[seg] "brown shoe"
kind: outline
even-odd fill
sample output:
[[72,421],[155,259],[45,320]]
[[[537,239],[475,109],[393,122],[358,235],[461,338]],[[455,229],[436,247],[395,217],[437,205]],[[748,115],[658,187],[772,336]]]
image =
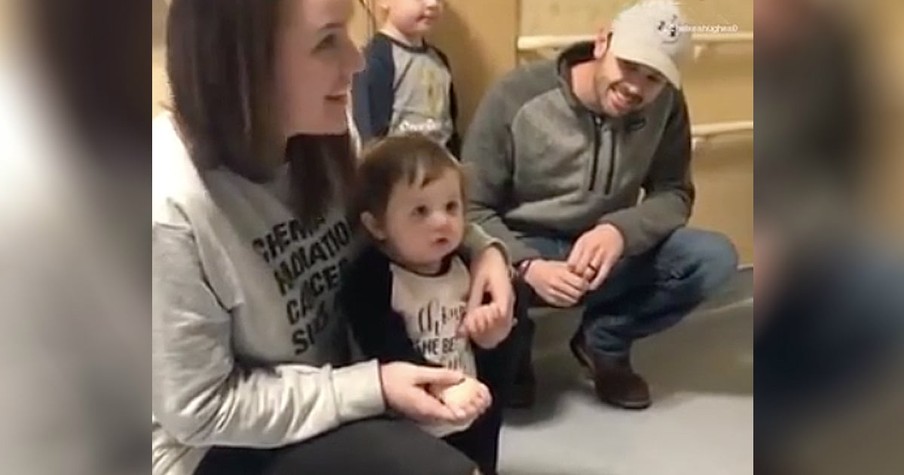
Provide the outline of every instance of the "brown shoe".
[[591,374],[594,384],[596,395],[601,401],[620,408],[636,410],[646,409],[652,404],[648,385],[642,377],[633,371],[629,357],[616,358],[596,355],[592,357],[581,337],[577,335],[569,342],[572,352],[581,365],[585,367]]

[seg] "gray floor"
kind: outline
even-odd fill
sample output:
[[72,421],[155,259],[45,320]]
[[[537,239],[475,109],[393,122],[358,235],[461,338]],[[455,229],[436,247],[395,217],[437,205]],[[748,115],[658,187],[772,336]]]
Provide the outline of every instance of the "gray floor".
[[742,272],[724,293],[702,307],[675,328],[638,343],[634,356],[636,368],[649,379],[655,404],[647,411],[635,412],[616,410],[594,400],[591,383],[585,379],[566,348],[566,343],[577,317],[575,312],[545,312],[537,317],[536,366],[541,386],[537,406],[530,411],[513,411],[508,413],[502,437],[500,472],[505,475],[744,475],[753,473],[753,353],[752,304],[749,272]]

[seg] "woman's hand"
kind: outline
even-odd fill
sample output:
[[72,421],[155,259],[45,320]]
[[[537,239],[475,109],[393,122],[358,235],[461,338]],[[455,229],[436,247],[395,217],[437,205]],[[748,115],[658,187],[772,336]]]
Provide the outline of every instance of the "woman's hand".
[[[515,295],[508,264],[501,250],[495,246],[489,246],[480,253],[472,263],[471,268],[472,279],[464,325],[469,331],[469,337],[476,341],[484,340],[492,334],[499,334],[501,328],[511,328],[512,324]],[[484,299],[487,294],[490,298],[488,305],[495,307],[495,311],[489,312],[490,318],[485,324],[468,321],[469,316],[474,314],[477,309],[484,305]],[[480,311],[475,313],[482,314],[485,312]],[[476,334],[470,331],[476,329]]]
[[487,410],[492,403],[492,398],[489,390],[483,383],[472,377],[465,377],[465,379],[459,383],[451,386],[443,387],[435,386],[431,388],[431,393],[448,407],[454,410],[458,410],[467,415],[466,421],[471,421],[477,418]]
[[429,423],[442,422],[457,424],[469,420],[470,414],[464,409],[445,405],[427,391],[427,387],[446,387],[455,385],[464,381],[464,375],[460,372],[442,368],[436,368],[416,365],[404,362],[394,362],[380,366],[380,377],[384,399],[387,407],[392,409],[417,422]]

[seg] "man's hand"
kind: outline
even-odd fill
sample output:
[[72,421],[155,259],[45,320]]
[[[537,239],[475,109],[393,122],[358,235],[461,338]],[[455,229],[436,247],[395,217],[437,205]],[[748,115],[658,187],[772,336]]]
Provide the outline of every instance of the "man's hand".
[[484,304],[484,297],[489,293],[490,299],[489,305],[496,307],[501,318],[512,322],[515,297],[508,264],[502,252],[495,246],[490,246],[482,251],[472,263],[471,270],[472,280],[468,298],[467,313],[471,313],[475,309]]
[[558,307],[569,307],[577,304],[589,288],[588,281],[571,271],[566,263],[557,261],[537,260],[532,262],[523,278],[543,300],[549,304]]
[[425,367],[403,362],[394,362],[380,366],[380,376],[385,404],[390,408],[417,422],[430,423],[440,422],[453,423],[461,423],[469,420],[470,414],[463,409],[456,407],[449,407],[437,400],[434,396],[427,392],[427,387],[447,387],[456,385],[464,381],[464,375],[460,372],[442,368]]
[[472,310],[466,314],[462,322],[459,332],[460,335],[468,337],[481,348],[488,349],[494,348],[507,337],[511,330],[513,325],[513,320],[509,318],[505,318],[496,306],[490,305],[482,305]]
[[590,282],[589,289],[596,290],[603,282],[616,262],[620,259],[624,251],[625,244],[623,234],[614,226],[608,223],[597,226],[583,234],[576,242],[568,258],[567,263],[570,270]]
[[464,421],[472,421],[478,417],[489,408],[492,402],[492,398],[489,389],[482,383],[476,379],[471,377],[466,377],[463,381],[457,384],[449,386],[432,386],[429,391],[446,406],[452,410],[465,415]]

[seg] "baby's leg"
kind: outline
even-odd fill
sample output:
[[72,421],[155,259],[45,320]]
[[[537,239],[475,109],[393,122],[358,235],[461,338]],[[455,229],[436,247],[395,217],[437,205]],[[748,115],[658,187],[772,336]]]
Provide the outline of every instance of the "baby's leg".
[[[484,475],[495,475],[498,463],[498,448],[504,408],[510,393],[519,359],[529,341],[530,326],[524,323],[520,323],[515,325],[508,337],[496,347],[490,350],[474,348],[479,380],[488,386],[493,398],[491,407],[466,430],[446,437],[445,440],[460,450],[476,462]],[[515,313],[520,322],[526,322],[526,317]]]
[[502,407],[494,403],[484,414],[473,422],[466,430],[449,435],[444,438],[445,441],[463,453],[478,465],[480,472],[484,475],[497,475],[499,435],[502,421]]
[[515,381],[515,377],[519,366],[525,354],[529,354],[529,348],[532,343],[533,325],[527,314],[528,304],[526,300],[519,298],[516,302],[514,317],[517,321],[506,339],[494,348],[489,350],[485,350],[478,347],[474,348],[479,380],[488,386],[493,398],[493,404],[507,405]]

